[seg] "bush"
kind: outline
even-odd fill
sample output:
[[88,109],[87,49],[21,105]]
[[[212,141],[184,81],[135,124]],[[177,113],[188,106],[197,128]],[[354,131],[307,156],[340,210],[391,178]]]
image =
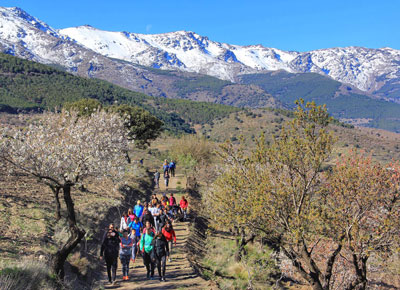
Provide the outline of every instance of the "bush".
[[75,253],[69,256],[68,260],[71,265],[73,268],[77,273],[78,274],[84,276],[88,273],[89,269],[89,262],[87,258],[85,257],[81,257],[80,253],[78,252]]

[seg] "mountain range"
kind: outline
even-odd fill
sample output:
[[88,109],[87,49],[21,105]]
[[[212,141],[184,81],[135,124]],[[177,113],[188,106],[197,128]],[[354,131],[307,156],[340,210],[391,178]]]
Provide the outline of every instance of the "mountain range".
[[[155,35],[126,32],[113,32],[100,30],[88,25],[57,30],[19,8],[8,8],[0,7],[0,51],[12,55],[57,67],[80,76],[102,79],[131,90],[158,97],[180,98],[239,106],[260,107],[291,107],[293,97],[303,97],[308,100],[314,99],[319,102],[332,104],[339,98],[341,106],[327,106],[331,113],[336,117],[350,120],[361,119],[364,125],[385,127],[386,120],[399,124],[386,129],[400,131],[400,123],[397,115],[384,113],[388,106],[397,107],[400,102],[400,51],[392,48],[373,49],[358,47],[334,48],[316,50],[308,52],[285,51],[258,45],[242,46],[216,42],[190,31],[180,31]],[[346,98],[351,99],[350,105],[344,104]],[[358,107],[363,109],[362,115],[356,112]]]

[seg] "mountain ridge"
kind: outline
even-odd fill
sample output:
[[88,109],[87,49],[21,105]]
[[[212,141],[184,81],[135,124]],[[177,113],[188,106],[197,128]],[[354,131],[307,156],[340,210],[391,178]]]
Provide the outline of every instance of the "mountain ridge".
[[[151,35],[137,34],[124,31],[116,32],[102,31],[89,25],[78,26],[85,31],[90,42],[84,43],[71,35],[66,35],[64,30],[56,30],[18,8],[0,8],[0,51],[33,61],[64,68],[68,72],[84,77],[101,79],[130,90],[143,93],[154,97],[196,100],[242,107],[291,107],[293,98],[303,97],[307,101],[326,102],[330,104],[330,111],[335,117],[352,122],[352,118],[359,122],[360,116],[357,108],[361,107],[365,126],[371,126],[400,131],[400,121],[395,114],[398,105],[394,103],[393,108],[381,99],[400,102],[400,56],[400,51],[387,48],[377,50],[353,47],[361,55],[350,55],[344,48],[319,49],[320,59],[311,53],[287,52],[258,45],[241,46],[215,42],[194,32],[181,31],[169,33]],[[352,61],[340,63],[339,72],[355,79],[356,75],[366,84],[371,81],[368,77],[375,67],[384,67],[381,71],[372,74],[372,83],[376,92],[366,92],[344,82],[335,81],[329,74],[334,71],[315,63],[334,65],[345,56]],[[218,73],[222,71],[227,76],[231,76],[235,80],[227,81]],[[281,78],[273,78],[281,71],[285,71]],[[391,62],[392,66],[385,67],[386,62]],[[108,36],[108,42],[104,42],[104,35]],[[361,65],[365,58],[372,58]],[[195,66],[199,67],[195,72],[191,71]],[[140,59],[145,59],[148,63],[142,63]],[[353,73],[348,73],[345,68],[350,69]],[[269,79],[262,80],[269,73]],[[261,82],[254,75],[261,76]],[[340,57],[335,60],[331,55]],[[244,60],[252,62],[246,65]],[[313,74],[317,74],[321,78],[316,78]],[[351,105],[349,109],[346,97]],[[364,66],[370,70],[363,71]],[[273,79],[273,87],[269,85]],[[312,84],[315,79],[318,83]],[[171,35],[179,37],[174,39]]]
[[[328,76],[335,80],[351,85],[367,93],[377,92],[387,81],[400,75],[400,69],[398,63],[400,59],[400,50],[386,47],[376,49],[356,46],[325,48],[307,52],[285,51],[260,45],[249,45],[243,46],[217,42],[191,31],[180,31],[157,34],[144,34],[125,32],[105,31],[93,27],[79,26],[59,30],[60,34],[67,36],[81,44],[101,54],[137,63],[143,65],[169,69],[173,68],[186,71],[201,73],[236,82],[236,77],[241,74],[254,73],[283,69],[291,73],[308,72],[313,72]],[[386,75],[386,79],[382,82],[382,76]],[[384,93],[379,96],[384,98]],[[195,62],[193,55],[197,58]]]

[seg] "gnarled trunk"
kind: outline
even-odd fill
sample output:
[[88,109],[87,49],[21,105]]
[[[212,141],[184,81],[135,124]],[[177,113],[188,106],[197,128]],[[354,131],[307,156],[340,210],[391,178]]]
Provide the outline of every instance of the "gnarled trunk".
[[61,205],[59,199],[59,192],[61,188],[59,187],[51,187],[52,191],[53,191],[55,200],[56,208],[55,216],[55,220],[58,221],[61,219]]
[[63,188],[64,199],[67,209],[67,216],[69,227],[70,232],[70,236],[66,243],[53,255],[52,260],[52,270],[58,277],[62,281],[64,278],[64,264],[68,256],[83,238],[85,234],[85,231],[78,228],[76,221],[75,215],[74,206],[71,196],[71,184],[66,184]]

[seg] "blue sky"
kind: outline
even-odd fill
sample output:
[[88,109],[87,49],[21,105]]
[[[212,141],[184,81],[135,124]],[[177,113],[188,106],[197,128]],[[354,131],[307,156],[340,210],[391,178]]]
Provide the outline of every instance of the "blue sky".
[[315,49],[342,46],[362,46],[371,48],[388,47],[400,49],[400,0],[345,0],[279,0],[274,1],[264,0],[239,0],[235,1],[217,0],[193,0],[156,1],[116,0],[112,1],[98,0],[63,1],[53,0],[36,0],[12,1],[2,0],[0,6],[18,6],[32,15],[44,21],[54,28],[63,28],[88,24],[100,29],[116,31],[126,31],[140,33],[160,33],[181,30],[190,30],[216,41],[242,45],[261,44],[265,46],[288,50],[305,51]]

